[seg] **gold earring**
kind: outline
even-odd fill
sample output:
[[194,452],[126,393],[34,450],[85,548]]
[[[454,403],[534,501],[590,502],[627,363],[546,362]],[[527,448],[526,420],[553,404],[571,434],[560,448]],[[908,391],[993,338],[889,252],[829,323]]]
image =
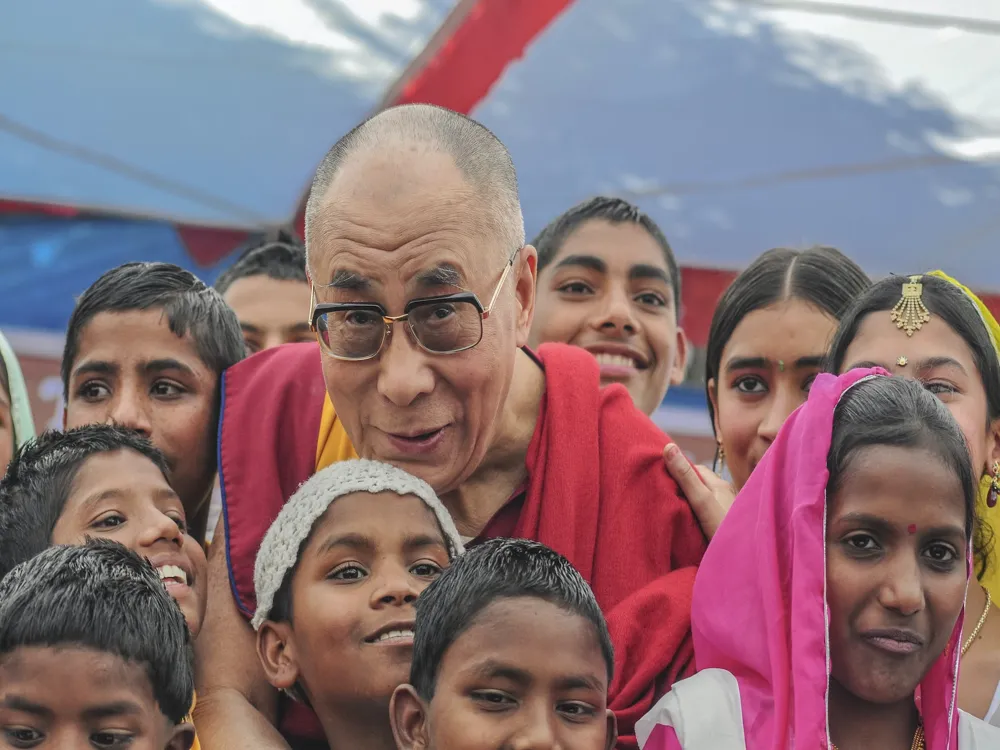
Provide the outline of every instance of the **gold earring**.
[[987,497],[987,505],[990,509],[996,506],[1000,495],[1000,461],[994,461],[992,468],[992,474],[990,488]]

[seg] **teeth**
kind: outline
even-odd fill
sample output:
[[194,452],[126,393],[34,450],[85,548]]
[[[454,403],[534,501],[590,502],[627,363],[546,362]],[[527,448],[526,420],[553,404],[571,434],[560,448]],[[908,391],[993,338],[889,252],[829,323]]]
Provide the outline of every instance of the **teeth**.
[[623,367],[636,368],[636,362],[632,358],[620,355],[605,353],[596,353],[594,356],[599,365],[618,366]]
[[175,580],[185,585],[188,583],[188,578],[186,572],[180,567],[173,565],[164,565],[156,569],[161,580]]
[[376,638],[376,642],[384,642],[393,640],[404,639],[412,640],[414,636],[414,633],[412,629],[408,629],[404,630],[393,630],[382,634]]

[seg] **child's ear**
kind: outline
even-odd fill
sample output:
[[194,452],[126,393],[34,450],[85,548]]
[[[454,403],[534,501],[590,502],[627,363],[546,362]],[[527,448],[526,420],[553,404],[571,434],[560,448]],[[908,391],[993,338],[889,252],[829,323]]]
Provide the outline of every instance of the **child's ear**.
[[260,625],[257,635],[257,646],[258,656],[270,684],[280,690],[288,690],[294,686],[299,676],[299,671],[292,631],[289,623],[266,621]]
[[390,721],[398,750],[427,750],[430,746],[427,723],[427,709],[413,686],[408,684],[402,684],[395,689],[390,702]]
[[196,735],[194,726],[190,723],[185,722],[172,727],[172,732],[168,739],[164,750],[189,750],[193,746]]
[[607,715],[607,722],[606,743],[605,750],[614,750],[618,738],[616,717],[612,710],[609,709],[606,711]]

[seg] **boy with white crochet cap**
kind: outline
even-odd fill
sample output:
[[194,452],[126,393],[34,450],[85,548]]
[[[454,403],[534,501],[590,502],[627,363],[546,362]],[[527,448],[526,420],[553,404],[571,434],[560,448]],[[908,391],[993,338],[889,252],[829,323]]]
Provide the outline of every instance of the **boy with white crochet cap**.
[[284,506],[262,541],[255,565],[256,610],[252,623],[257,631],[258,654],[270,684],[310,706],[318,715],[330,749],[395,750],[387,709],[393,690],[408,679],[412,653],[416,598],[464,548],[453,521],[429,485],[399,469],[376,461],[357,460],[335,463],[307,480]]

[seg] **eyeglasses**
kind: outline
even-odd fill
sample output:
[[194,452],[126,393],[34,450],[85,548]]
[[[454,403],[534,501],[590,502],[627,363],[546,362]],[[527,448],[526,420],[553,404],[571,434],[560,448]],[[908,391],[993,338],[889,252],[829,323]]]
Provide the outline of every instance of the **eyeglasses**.
[[519,246],[509,257],[488,305],[484,307],[476,294],[469,292],[415,299],[405,304],[403,315],[389,316],[381,305],[373,303],[317,303],[314,287],[311,291],[310,329],[317,334],[321,347],[333,358],[346,361],[362,361],[377,357],[392,333],[392,324],[403,321],[412,340],[425,351],[435,354],[453,354],[473,348],[482,340],[484,320],[489,317],[520,248]]

